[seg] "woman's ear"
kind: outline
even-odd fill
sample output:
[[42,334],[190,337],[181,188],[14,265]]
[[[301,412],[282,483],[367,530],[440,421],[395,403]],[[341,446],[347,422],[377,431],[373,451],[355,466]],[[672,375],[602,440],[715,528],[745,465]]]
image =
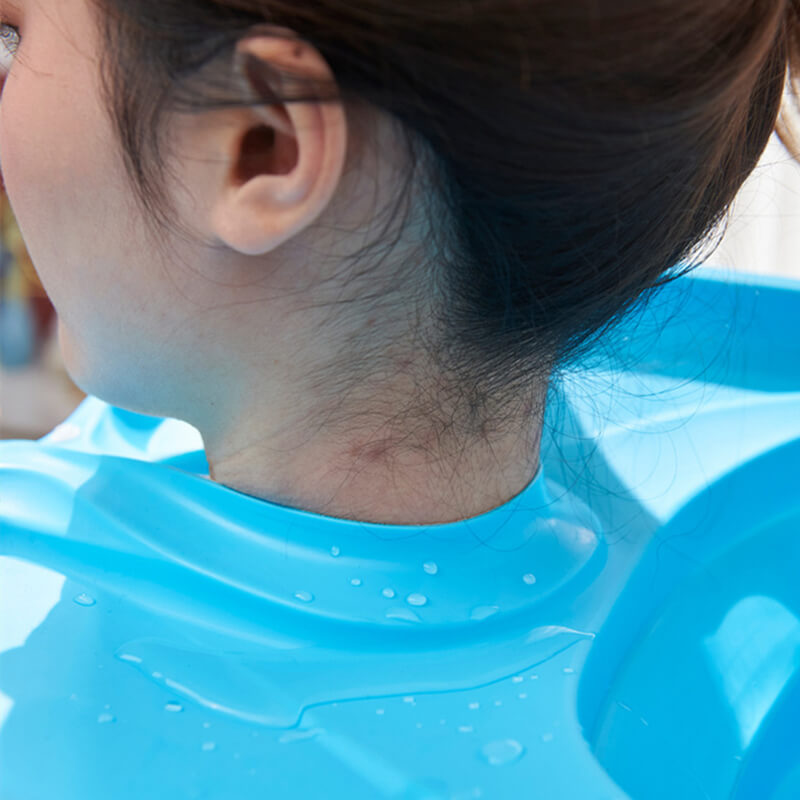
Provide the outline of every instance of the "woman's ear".
[[[216,199],[213,215],[214,234],[228,246],[246,255],[259,255],[274,249],[311,224],[323,211],[335,193],[345,166],[348,138],[346,115],[341,102],[333,100],[322,102],[284,102],[284,96],[310,96],[318,86],[329,97],[334,77],[326,61],[314,47],[298,39],[281,38],[279,28],[276,33],[251,36],[237,43],[235,66],[237,79],[254,99],[254,106],[235,110],[230,117],[235,121],[228,134],[228,166],[224,188]],[[281,76],[281,68],[310,79],[308,85]]]

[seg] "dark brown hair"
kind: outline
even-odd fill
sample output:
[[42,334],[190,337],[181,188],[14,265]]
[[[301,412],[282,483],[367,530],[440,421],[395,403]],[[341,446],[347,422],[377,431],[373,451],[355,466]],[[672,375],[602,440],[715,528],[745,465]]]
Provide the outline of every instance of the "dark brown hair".
[[[170,144],[162,124],[165,111],[192,113],[254,103],[230,82],[234,44],[257,26],[281,25],[318,49],[335,74],[336,86],[311,85],[280,98],[281,102],[342,100],[346,107],[373,106],[386,111],[403,126],[412,168],[424,153],[436,201],[445,211],[423,275],[443,291],[440,352],[448,355],[443,362],[485,394],[518,388],[573,356],[649,290],[697,263],[699,248],[716,231],[739,187],[755,166],[776,125],[789,64],[799,62],[800,1],[789,0],[404,0],[93,0],[104,43],[103,90],[136,195],[151,221],[174,230],[179,225],[165,200],[165,163]],[[780,137],[791,143],[786,121],[779,120]],[[272,69],[261,61],[253,69]]]

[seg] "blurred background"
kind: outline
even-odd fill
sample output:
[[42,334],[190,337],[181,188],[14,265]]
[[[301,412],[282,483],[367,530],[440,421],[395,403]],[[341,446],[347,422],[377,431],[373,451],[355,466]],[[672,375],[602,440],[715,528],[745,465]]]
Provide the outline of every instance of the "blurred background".
[[[46,434],[67,417],[86,396],[72,383],[63,366],[58,343],[56,314],[41,285],[26,250],[6,196],[0,191],[0,389],[0,439],[36,439]],[[793,160],[774,137],[756,169],[737,196],[724,237],[706,265],[754,273],[778,275],[800,279],[800,165]]]

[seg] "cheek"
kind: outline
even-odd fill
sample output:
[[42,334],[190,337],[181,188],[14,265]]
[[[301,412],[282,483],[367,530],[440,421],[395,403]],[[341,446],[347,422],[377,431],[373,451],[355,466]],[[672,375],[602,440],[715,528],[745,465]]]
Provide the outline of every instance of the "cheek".
[[48,140],[48,127],[39,110],[41,100],[34,95],[25,98],[26,87],[23,81],[18,83],[11,78],[5,88],[0,107],[0,155],[8,200],[34,263],[42,261],[35,252],[42,248],[42,235],[47,229],[45,222],[52,218],[53,211],[58,205],[58,191],[57,180],[53,174],[53,161],[51,144]]
[[74,265],[83,263],[87,250],[99,248],[98,232],[108,228],[108,220],[103,218],[109,199],[103,179],[105,168],[101,152],[93,142],[98,135],[85,127],[90,123],[88,110],[74,103],[69,91],[58,92],[58,84],[53,79],[34,77],[27,68],[18,78],[9,80],[0,103],[0,153],[8,200],[33,263],[56,308],[66,302],[67,280],[80,281],[82,275],[74,273]]

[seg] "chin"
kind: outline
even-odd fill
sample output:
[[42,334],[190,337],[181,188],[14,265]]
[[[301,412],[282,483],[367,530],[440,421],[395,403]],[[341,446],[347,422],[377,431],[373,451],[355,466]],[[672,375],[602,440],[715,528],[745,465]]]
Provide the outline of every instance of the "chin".
[[[122,346],[111,337],[80,336],[59,316],[58,329],[58,342],[64,369],[73,383],[85,394],[96,398],[117,408],[139,414],[161,418],[176,416],[176,411],[169,395],[170,385],[156,370],[152,362],[147,362],[148,369],[143,373],[140,367],[143,360],[128,347]],[[106,348],[94,346],[98,339]],[[158,389],[163,389],[165,393],[159,394]]]
[[85,363],[79,356],[79,352],[73,336],[61,317],[59,317],[57,331],[59,349],[64,370],[73,384],[85,394],[102,398],[98,392],[98,388],[90,379],[92,374],[85,367]]

